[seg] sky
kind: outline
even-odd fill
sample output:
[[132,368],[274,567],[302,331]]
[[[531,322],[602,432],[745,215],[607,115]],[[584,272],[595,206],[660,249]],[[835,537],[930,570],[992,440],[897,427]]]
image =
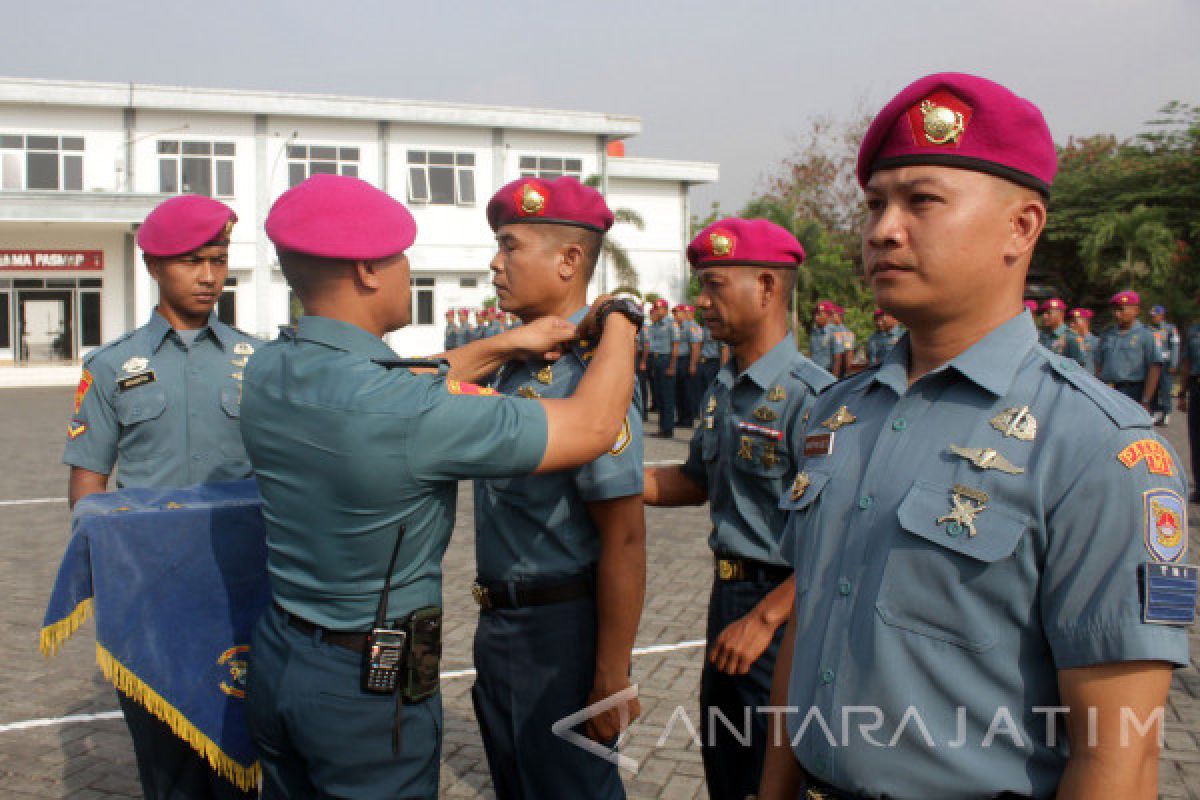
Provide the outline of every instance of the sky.
[[1200,103],[1200,0],[902,0],[791,0],[591,2],[355,0],[256,0],[148,3],[143,0],[62,0],[52,3],[6,3],[0,40],[0,75],[9,76],[292,91],[596,111],[640,116],[644,133],[627,143],[627,155],[719,162],[720,183],[693,191],[695,208],[717,200],[730,213],[740,208],[793,149],[813,118],[876,111],[895,93],[919,76],[936,71],[970,71],[1003,83],[1041,107],[1057,140],[1096,133],[1134,134],[1168,100]]

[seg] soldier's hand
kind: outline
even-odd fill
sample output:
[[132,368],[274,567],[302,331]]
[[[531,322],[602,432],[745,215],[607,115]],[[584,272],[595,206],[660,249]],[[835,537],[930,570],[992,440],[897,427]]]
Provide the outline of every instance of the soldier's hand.
[[[588,737],[598,742],[606,744],[615,739],[641,715],[640,700],[635,696],[589,719],[585,724],[585,732]],[[609,681],[597,675],[595,684],[587,698],[587,705],[590,706],[632,686],[625,676],[617,680]]]
[[675,368],[673,364],[668,366],[665,372],[666,376],[671,377],[675,377]]
[[563,318],[555,317],[543,317],[513,329],[504,335],[511,337],[510,342],[516,350],[514,356],[518,358],[539,358],[549,361],[556,360],[566,349],[568,344],[577,337],[577,327]]
[[609,294],[604,294],[596,297],[591,304],[587,314],[577,327],[577,337],[583,340],[595,342],[599,340],[602,331],[596,314],[613,295]]
[[754,663],[769,647],[776,630],[775,626],[770,625],[759,613],[753,611],[726,627],[719,635],[709,654],[709,660],[719,671],[731,675],[746,675]]

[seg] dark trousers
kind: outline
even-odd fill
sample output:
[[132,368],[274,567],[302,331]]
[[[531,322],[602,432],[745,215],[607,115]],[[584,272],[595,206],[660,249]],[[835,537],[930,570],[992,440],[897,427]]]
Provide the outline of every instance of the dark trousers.
[[603,759],[554,734],[551,728],[557,721],[586,707],[594,679],[596,635],[596,612],[594,598],[585,598],[534,607],[482,610],[474,641],[474,659],[477,672],[472,698],[498,800],[622,800],[625,794],[615,763]]
[[357,800],[437,800],[442,729],[441,694],[420,703],[401,707],[401,748],[399,754],[393,753],[392,732],[396,711],[396,696],[366,693],[360,689],[361,654],[323,641],[320,633],[305,634],[288,625],[284,612],[270,607],[256,628],[251,648],[247,689],[247,716],[263,770],[263,799],[350,798]]
[[1187,410],[1189,445],[1193,479],[1200,487],[1200,376],[1189,376],[1188,412]]
[[665,436],[673,436],[675,424],[675,377],[667,375],[667,370],[672,360],[670,354],[657,354],[651,353],[648,359],[648,364],[651,374],[651,379],[656,403],[659,413],[659,432]]
[[1165,415],[1171,412],[1171,405],[1172,399],[1171,394],[1174,384],[1175,376],[1169,372],[1167,367],[1164,363],[1160,376],[1157,392],[1155,410],[1160,412]]
[[[733,676],[720,672],[705,658],[700,692],[702,755],[709,795],[712,800],[741,800],[757,792],[769,733],[771,716],[757,712],[758,707],[769,706],[773,670],[783,633],[782,626],[775,634],[769,647],[744,676]],[[725,627],[749,613],[779,583],[767,580],[734,582],[714,581],[710,601],[707,626],[708,648],[712,647]],[[748,718],[750,725],[750,746],[743,746],[737,737],[745,734]],[[716,715],[718,710],[728,722]]]
[[220,800],[258,797],[258,791],[247,792],[239,789],[215,771],[204,757],[172,732],[168,725],[149,712],[140,704],[117,691],[117,697],[133,742],[138,771],[144,797],[148,800]]
[[681,355],[676,358],[676,391],[677,425],[683,427],[693,427],[695,419],[695,406],[696,402],[694,395],[696,378],[689,374],[690,355]]
[[648,415],[648,411],[651,410],[654,404],[654,399],[650,393],[651,387],[651,383],[649,371],[649,363],[644,371],[639,368],[637,372],[638,387],[640,391],[642,402],[641,410],[643,422],[647,421]]
[[712,357],[702,360],[698,366],[698,381],[697,404],[701,401],[704,395],[715,380],[720,368],[720,361],[718,357]]

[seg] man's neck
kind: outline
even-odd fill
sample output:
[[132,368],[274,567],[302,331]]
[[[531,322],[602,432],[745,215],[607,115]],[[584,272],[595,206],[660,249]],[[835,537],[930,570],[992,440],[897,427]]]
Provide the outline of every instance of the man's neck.
[[733,355],[738,375],[744,372],[776,346],[789,332],[786,321],[781,319],[768,321],[749,339],[733,346]]
[[156,306],[156,310],[168,323],[174,330],[195,330],[205,327],[208,323],[211,311],[199,315],[183,313],[167,305],[161,303]]
[[910,386],[925,375],[942,366],[969,349],[999,327],[1018,315],[1018,310],[1014,308],[1006,317],[1002,312],[986,317],[967,317],[925,325],[909,326],[910,361],[908,371],[908,377]]
[[573,291],[563,297],[547,303],[544,307],[521,312],[516,315],[526,324],[544,317],[557,317],[565,319],[586,306],[586,293]]

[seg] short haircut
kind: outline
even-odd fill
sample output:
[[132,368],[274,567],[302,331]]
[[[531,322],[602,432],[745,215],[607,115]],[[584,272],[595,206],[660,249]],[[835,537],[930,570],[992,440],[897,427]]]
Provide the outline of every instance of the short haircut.
[[544,233],[545,239],[552,247],[560,248],[573,244],[579,245],[583,252],[585,267],[585,280],[590,282],[595,270],[604,243],[604,234],[577,226],[567,225],[546,224],[538,226]]
[[348,274],[353,262],[337,259],[332,259],[287,251],[278,251],[281,270],[285,280],[302,304],[316,297],[330,281]]

